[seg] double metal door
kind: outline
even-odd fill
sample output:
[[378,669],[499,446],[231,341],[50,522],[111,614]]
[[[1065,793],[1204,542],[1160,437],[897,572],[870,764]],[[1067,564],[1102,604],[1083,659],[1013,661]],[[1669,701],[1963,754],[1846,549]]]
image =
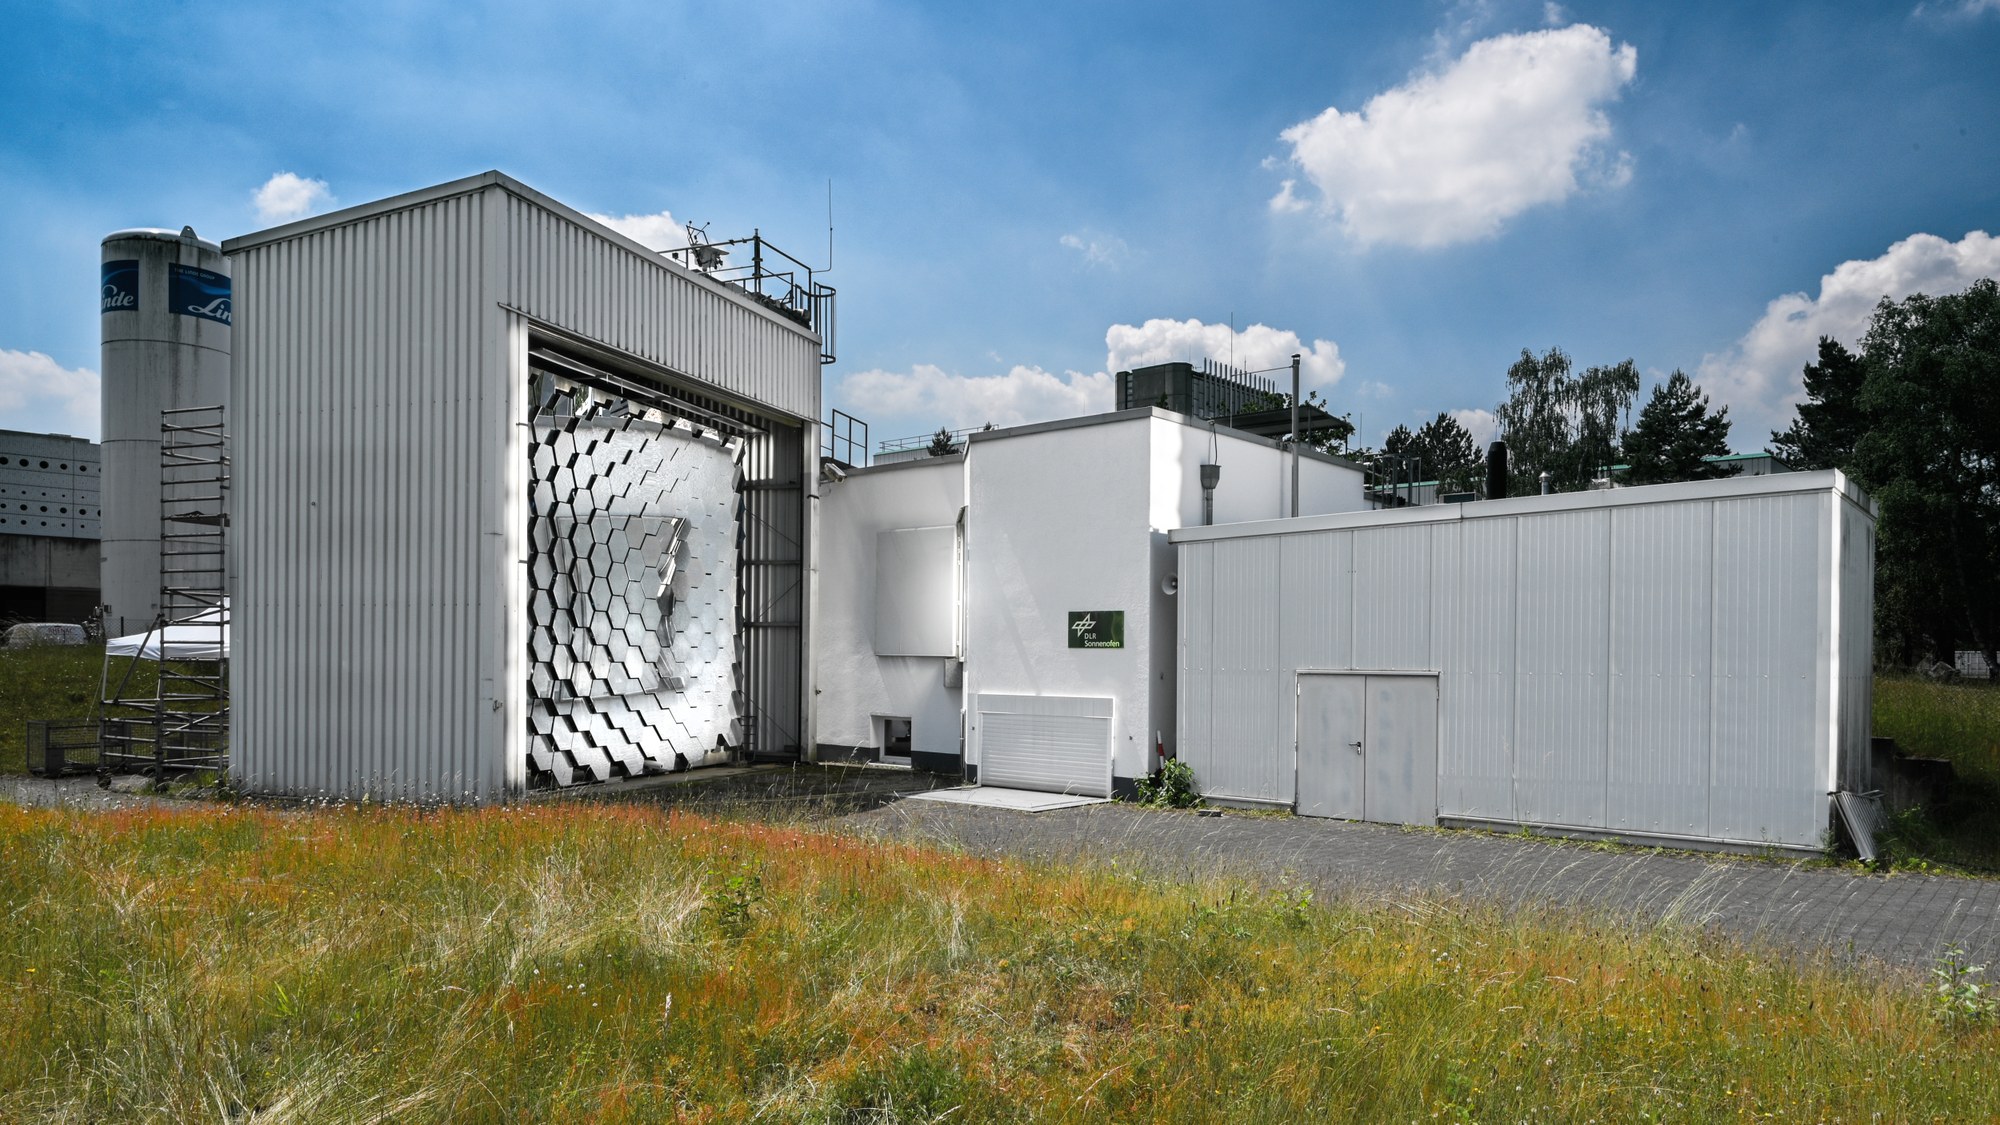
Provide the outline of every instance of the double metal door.
[[1435,676],[1344,673],[1299,673],[1297,690],[1296,811],[1302,815],[1394,823],[1429,825],[1436,823],[1438,682]]

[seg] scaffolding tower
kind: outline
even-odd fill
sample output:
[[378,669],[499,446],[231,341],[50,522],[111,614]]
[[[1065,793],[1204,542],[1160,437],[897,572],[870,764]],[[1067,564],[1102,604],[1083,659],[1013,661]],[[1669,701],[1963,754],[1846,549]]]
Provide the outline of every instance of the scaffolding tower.
[[[204,406],[162,411],[160,498],[160,604],[138,655],[129,661],[115,688],[111,686],[112,655],[106,654],[100,715],[100,771],[137,770],[163,781],[171,772],[226,767],[229,706],[228,659],[229,604],[226,592],[226,551],[230,471],[223,406]],[[158,667],[151,688],[134,675],[146,653],[152,653]]]

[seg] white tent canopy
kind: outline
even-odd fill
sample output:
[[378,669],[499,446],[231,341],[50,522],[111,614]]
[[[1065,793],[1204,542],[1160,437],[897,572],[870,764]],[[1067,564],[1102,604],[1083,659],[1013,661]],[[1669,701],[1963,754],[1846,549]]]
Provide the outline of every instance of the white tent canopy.
[[[141,633],[106,640],[107,656],[122,656],[150,660],[210,660],[227,659],[229,655],[229,627],[226,603],[223,608],[207,611],[186,622],[175,623]],[[218,643],[217,622],[221,625]]]

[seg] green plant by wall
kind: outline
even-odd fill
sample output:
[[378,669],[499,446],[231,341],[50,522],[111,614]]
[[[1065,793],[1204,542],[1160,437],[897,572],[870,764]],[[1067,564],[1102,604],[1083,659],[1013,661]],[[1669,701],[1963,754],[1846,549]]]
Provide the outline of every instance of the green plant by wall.
[[1179,808],[1195,808],[1202,803],[1191,767],[1177,759],[1168,759],[1153,776],[1138,779],[1137,786],[1140,804],[1152,807]]

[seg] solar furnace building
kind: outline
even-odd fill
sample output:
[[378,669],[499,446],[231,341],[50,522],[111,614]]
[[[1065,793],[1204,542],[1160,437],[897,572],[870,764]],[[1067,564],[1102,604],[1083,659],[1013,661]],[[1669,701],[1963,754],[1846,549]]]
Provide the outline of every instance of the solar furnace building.
[[240,581],[234,607],[232,773],[247,790],[281,795],[480,802],[727,761],[794,757],[811,742],[805,626],[812,560],[812,466],[832,292],[760,240],[742,248],[755,265],[731,270],[717,251],[682,261],[648,248],[496,171],[227,241],[237,291],[231,410]]

